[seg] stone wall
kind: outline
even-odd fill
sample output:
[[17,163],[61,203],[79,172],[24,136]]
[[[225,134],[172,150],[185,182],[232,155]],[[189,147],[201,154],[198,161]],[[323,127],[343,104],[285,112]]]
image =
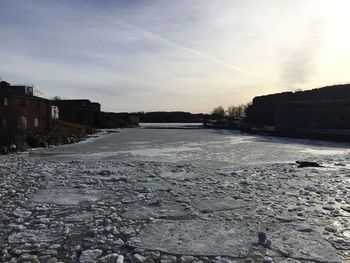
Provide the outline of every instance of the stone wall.
[[347,117],[342,115],[345,111],[346,113],[349,105],[347,100],[350,100],[350,84],[325,87],[311,90],[294,92],[287,92],[256,97],[254,97],[252,105],[247,108],[247,121],[259,125],[272,125],[281,128],[305,128],[328,127],[332,128],[339,127],[347,127]]
[[102,113],[100,104],[89,100],[85,100],[56,100],[52,101],[52,104],[59,107],[59,119],[69,122],[86,126],[100,128],[110,128],[133,127],[137,127],[139,123],[138,114],[123,113],[103,112]]
[[59,119],[69,122],[92,127],[96,127],[98,115],[100,111],[100,104],[92,102],[89,100],[53,100],[52,104],[59,107]]
[[293,100],[294,94],[291,92],[284,92],[286,93],[281,93],[263,96],[253,98],[253,103],[247,109],[247,118],[250,122],[258,124],[273,125],[275,117],[276,110],[278,105],[283,102],[287,102]]
[[350,100],[333,100],[331,101],[298,101],[279,104],[276,113],[275,121],[274,121],[276,128],[281,129],[350,129]]
[[104,112],[100,112],[98,115],[97,126],[100,128],[112,128],[133,127],[138,127],[139,125],[139,118],[137,114],[122,113]]

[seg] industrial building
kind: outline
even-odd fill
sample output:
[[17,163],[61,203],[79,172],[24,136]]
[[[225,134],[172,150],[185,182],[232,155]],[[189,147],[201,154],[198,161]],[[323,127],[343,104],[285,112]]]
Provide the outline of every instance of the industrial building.
[[23,133],[33,133],[50,129],[51,123],[51,105],[50,101],[44,98],[36,96],[32,86],[22,85],[17,85],[11,86],[8,82],[2,81],[0,83],[0,135]]

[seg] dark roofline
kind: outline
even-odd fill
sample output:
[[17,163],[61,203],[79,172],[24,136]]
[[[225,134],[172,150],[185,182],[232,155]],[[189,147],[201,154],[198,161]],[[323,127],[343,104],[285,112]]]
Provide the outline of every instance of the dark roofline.
[[30,95],[26,94],[21,94],[5,93],[0,91],[0,96],[5,97],[12,98],[10,97],[21,98],[36,100],[42,100],[49,101],[49,99],[44,98]]
[[63,102],[90,102],[90,103],[92,102],[88,99],[56,99],[58,100],[53,99],[52,101]]
[[257,96],[252,99],[258,98],[257,99],[263,98],[276,96],[287,95],[295,94],[316,93],[320,92],[320,93],[326,90],[336,89],[349,88],[350,88],[350,83],[346,83],[348,84],[340,84],[325,86],[322,87],[305,90],[295,91],[288,91],[277,93],[268,94],[264,95]]
[[65,99],[63,100],[51,100],[52,103],[55,104],[59,105],[62,104],[77,106],[88,105],[97,105],[101,106],[102,105],[98,102],[91,102],[90,100],[86,99]]

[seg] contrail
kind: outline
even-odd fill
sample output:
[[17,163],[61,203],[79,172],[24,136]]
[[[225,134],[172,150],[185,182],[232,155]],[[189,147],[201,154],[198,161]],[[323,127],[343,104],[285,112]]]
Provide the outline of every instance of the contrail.
[[[206,59],[216,64],[227,68],[233,71],[242,73],[248,75],[252,75],[251,73],[236,65],[229,64],[217,58],[207,54],[195,49],[187,47],[181,44],[169,40],[165,38],[136,26],[119,18],[114,17],[98,8],[87,2],[84,2],[85,5],[96,12],[100,14],[99,18],[113,24],[117,23],[122,25],[147,37],[156,41],[185,51]],[[48,0],[53,6],[58,4],[49,0]]]
[[240,67],[226,63],[223,61],[215,57],[209,55],[202,52],[185,46],[169,40],[160,36],[145,30],[118,18],[113,19],[117,19],[119,23],[123,24],[125,26],[141,33],[149,38],[153,39],[168,45],[184,50],[188,52],[207,59],[212,62],[217,64],[228,68],[235,71],[249,75],[251,75],[252,74],[245,70]]

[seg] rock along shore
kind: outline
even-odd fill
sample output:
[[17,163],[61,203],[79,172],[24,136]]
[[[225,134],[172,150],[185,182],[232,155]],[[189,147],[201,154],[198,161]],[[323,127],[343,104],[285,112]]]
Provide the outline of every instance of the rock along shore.
[[32,148],[46,148],[50,146],[58,146],[58,145],[75,143],[81,141],[85,139],[89,136],[97,132],[97,130],[90,127],[71,123],[60,120],[55,120],[52,125],[51,129],[48,131],[42,131],[34,133],[28,134],[23,133],[4,135],[0,137],[0,154],[6,154],[17,151],[22,152]]

